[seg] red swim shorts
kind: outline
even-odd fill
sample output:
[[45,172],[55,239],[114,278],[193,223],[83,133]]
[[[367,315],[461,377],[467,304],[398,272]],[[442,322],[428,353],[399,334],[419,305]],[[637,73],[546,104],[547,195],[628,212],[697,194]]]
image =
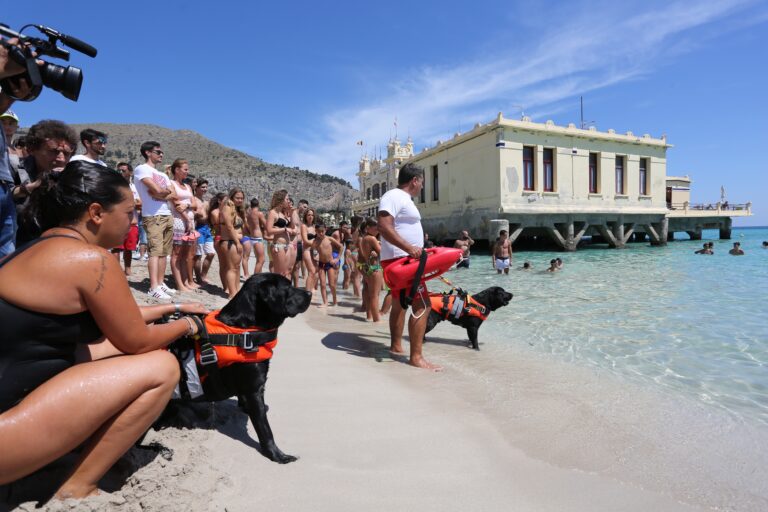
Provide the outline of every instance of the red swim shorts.
[[139,234],[139,230],[137,225],[131,225],[130,229],[127,234],[121,246],[117,247],[117,249],[127,251],[135,251],[138,245]]
[[[428,305],[430,300],[426,284],[424,281],[419,287],[416,295],[413,300],[420,296]],[[380,263],[384,271],[385,281],[386,283],[386,268],[393,263],[401,259],[402,258],[392,258],[394,259],[382,260]],[[400,294],[401,289],[396,288],[392,287],[388,281],[386,284],[390,287],[392,296],[395,300],[399,300]],[[410,289],[405,289],[406,294],[410,293]]]

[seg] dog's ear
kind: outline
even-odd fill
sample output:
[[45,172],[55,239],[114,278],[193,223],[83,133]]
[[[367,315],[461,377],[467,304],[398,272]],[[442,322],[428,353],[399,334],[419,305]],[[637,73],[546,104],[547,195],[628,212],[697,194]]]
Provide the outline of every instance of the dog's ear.
[[269,284],[270,274],[265,273],[252,275],[243,285],[236,295],[224,306],[218,316],[219,320],[228,325],[235,327],[245,328],[254,326],[259,324],[258,318],[260,310],[264,309],[263,305],[259,304],[261,291],[265,288],[272,288]]

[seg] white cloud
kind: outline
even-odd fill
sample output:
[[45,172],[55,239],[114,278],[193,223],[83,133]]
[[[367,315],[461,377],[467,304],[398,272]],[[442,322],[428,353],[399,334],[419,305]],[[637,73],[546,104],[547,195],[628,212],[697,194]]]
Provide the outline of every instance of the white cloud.
[[[751,2],[737,0],[693,3],[686,1],[652,6],[647,2],[622,10],[614,6],[604,9],[593,4],[581,6],[575,16],[572,11],[561,19],[551,18],[546,32],[526,47],[499,46],[499,50],[491,57],[449,67],[427,67],[403,74],[411,78],[391,85],[381,97],[371,98],[369,104],[352,106],[327,114],[313,132],[319,134],[280,157],[281,161],[319,172],[335,174],[356,183],[355,175],[361,148],[354,143],[362,138],[372,153],[374,144],[384,143],[393,131],[393,121],[397,116],[400,139],[409,131],[419,149],[456,132],[458,119],[465,130],[476,122],[488,122],[501,108],[509,118],[518,113],[514,105],[525,105],[527,113],[556,112],[562,108],[557,103],[586,92],[640,77],[657,66],[744,21],[712,24],[728,18],[750,6]],[[689,40],[690,32],[706,26],[707,31],[696,31],[696,41]]]

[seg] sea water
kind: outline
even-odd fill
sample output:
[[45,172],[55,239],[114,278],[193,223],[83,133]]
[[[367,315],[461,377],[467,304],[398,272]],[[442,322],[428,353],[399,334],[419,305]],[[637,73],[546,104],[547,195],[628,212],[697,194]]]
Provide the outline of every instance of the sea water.
[[[647,243],[630,243],[626,249],[609,249],[603,245],[581,248],[575,253],[530,251],[514,253],[509,275],[496,275],[489,254],[473,254],[470,269],[457,269],[446,274],[447,279],[473,293],[496,284],[515,294],[510,305],[492,314],[480,331],[481,350],[491,350],[497,363],[523,350],[566,363],[608,372],[648,389],[670,392],[719,409],[744,420],[768,424],[768,249],[761,248],[762,241],[768,240],[768,228],[734,228],[731,240],[717,240],[718,231],[704,231],[703,241],[678,239],[663,247],[652,247]],[[544,272],[551,259],[561,257],[565,268],[555,273]],[[714,241],[714,255],[694,255],[704,241]],[[728,255],[734,241],[740,241],[745,256]],[[430,292],[449,288],[445,284],[431,280]],[[533,263],[533,270],[519,270],[525,260]]]

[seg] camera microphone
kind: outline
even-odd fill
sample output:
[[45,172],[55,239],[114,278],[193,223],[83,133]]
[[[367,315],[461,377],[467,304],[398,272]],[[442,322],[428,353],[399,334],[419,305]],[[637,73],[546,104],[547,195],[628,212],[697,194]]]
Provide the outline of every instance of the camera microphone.
[[40,25],[34,25],[34,27],[47,35],[57,38],[64,44],[69,47],[92,58],[97,56],[97,49],[75,37],[60,33],[52,28]]

